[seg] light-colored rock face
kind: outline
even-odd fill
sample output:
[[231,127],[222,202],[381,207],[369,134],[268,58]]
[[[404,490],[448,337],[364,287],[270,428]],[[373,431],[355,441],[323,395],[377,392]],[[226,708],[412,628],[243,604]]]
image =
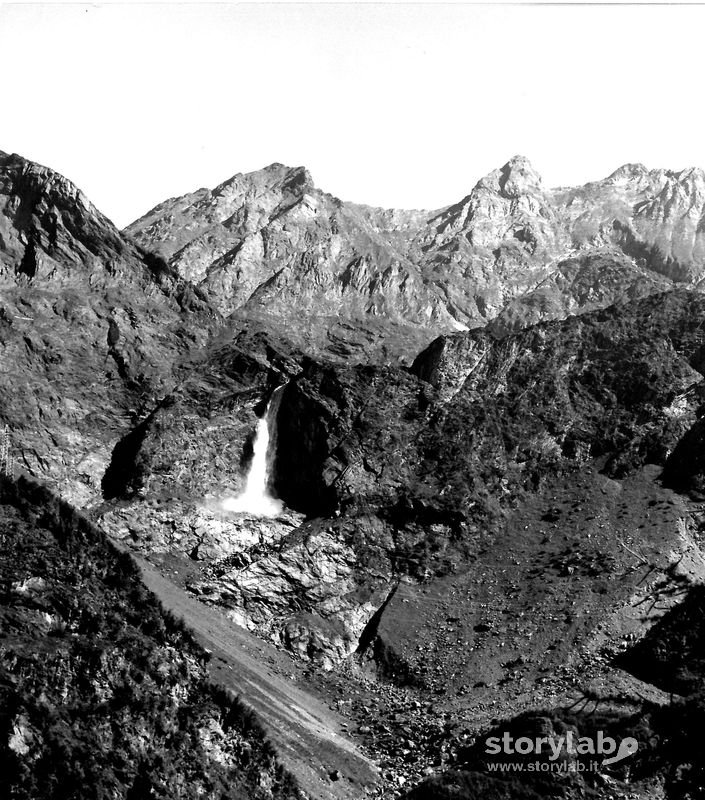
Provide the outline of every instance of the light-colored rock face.
[[412,368],[416,371],[420,378],[439,388],[439,400],[446,401],[455,396],[468,378],[482,363],[487,356],[492,346],[492,340],[483,330],[466,335],[460,334],[453,336],[439,337],[429,348],[419,355]]
[[[310,658],[327,667],[355,651],[361,632],[379,603],[366,602],[361,598],[356,578],[357,557],[352,548],[336,539],[335,531],[316,531],[304,534],[300,540],[291,542],[281,541],[269,552],[240,567],[234,566],[218,579],[201,581],[192,587],[204,600],[223,605],[234,620],[290,648],[305,658]],[[297,608],[306,610],[303,614],[296,614]]]
[[641,165],[626,165],[604,180],[575,189],[553,191],[554,202],[563,206],[575,245],[583,249],[608,242],[616,243],[628,254],[640,259],[653,270],[677,281],[697,282],[705,271],[705,242],[703,238],[705,213],[705,173],[700,169],[686,169],[679,172],[664,170],[648,170]]
[[[476,327],[507,311],[511,319],[509,329],[546,318],[557,318],[667,287],[660,277],[697,284],[705,272],[705,223],[705,178],[701,170],[648,170],[641,165],[626,165],[605,179],[573,189],[548,189],[526,158],[518,156],[480,180],[464,200],[439,211],[387,210],[343,202],[315,188],[307,170],[274,164],[260,171],[235,176],[212,191],[206,189],[163,203],[126,229],[139,242],[164,254],[181,275],[199,284],[222,313],[266,314],[282,319],[317,343],[331,316],[361,322],[373,317],[425,331],[439,333]],[[624,285],[613,274],[604,283],[593,273],[594,292],[573,291],[564,275],[563,261],[592,254],[595,249],[610,254],[625,274]],[[517,300],[538,289],[540,293],[528,305]]]
[[458,204],[443,212],[431,221],[435,234],[432,247],[437,251],[452,242],[458,247],[465,246],[467,256],[475,249],[480,256],[483,250],[492,250],[514,239],[532,254],[538,249],[554,254],[565,247],[565,233],[561,230],[559,214],[550,201],[550,195],[545,192],[540,178],[525,158],[515,157],[502,168],[494,171],[480,181],[466,198]]
[[291,169],[275,164],[261,171],[234,177],[211,192],[205,190],[162,204],[127,229],[139,241],[159,250],[184,277],[201,284],[220,311],[226,314],[243,307],[253,311],[263,310],[273,314],[318,316],[342,314],[353,317],[369,314],[425,325],[436,322],[447,327],[452,323],[438,293],[425,285],[418,269],[380,233],[368,214],[350,207],[316,189],[307,171],[302,168]]

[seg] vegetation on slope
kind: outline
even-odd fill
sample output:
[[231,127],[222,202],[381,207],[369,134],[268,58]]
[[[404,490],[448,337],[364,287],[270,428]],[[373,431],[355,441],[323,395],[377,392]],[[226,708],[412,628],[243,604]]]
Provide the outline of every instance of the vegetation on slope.
[[243,705],[205,682],[207,656],[179,622],[167,614],[142,584],[134,561],[114,549],[99,530],[41,486],[23,479],[16,482],[0,477],[0,795],[17,800],[100,798],[244,798],[267,800],[300,797],[294,781],[278,763],[257,722]]

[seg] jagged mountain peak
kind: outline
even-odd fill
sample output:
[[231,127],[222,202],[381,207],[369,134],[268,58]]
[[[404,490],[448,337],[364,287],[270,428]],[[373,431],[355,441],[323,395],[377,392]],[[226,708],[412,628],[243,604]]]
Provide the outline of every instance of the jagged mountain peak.
[[[540,176],[526,157],[517,154],[501,167],[492,171],[478,182],[470,194],[461,201],[438,214],[433,220],[432,243],[429,236],[422,236],[426,258],[437,264],[448,260],[448,254],[453,252],[453,260],[457,262],[485,259],[496,262],[525,262],[525,256],[545,258],[547,253],[563,249],[564,236],[549,194],[545,190]],[[500,252],[508,243],[510,252]]]
[[272,172],[281,174],[292,177],[296,176],[300,176],[308,182],[313,182],[311,175],[307,168],[301,165],[293,167],[278,162],[274,162],[258,172]]
[[214,198],[224,194],[233,189],[239,192],[244,191],[287,191],[302,195],[303,193],[313,191],[315,187],[312,176],[306,168],[302,166],[292,167],[275,162],[263,168],[245,173],[237,173],[216,187],[211,193]]
[[646,175],[649,171],[646,166],[641,163],[627,163],[620,167],[608,176],[607,181],[616,182],[622,180],[638,179]]
[[0,153],[0,271],[40,279],[52,278],[59,280],[65,278],[70,265],[98,273],[106,269],[118,271],[130,262],[132,271],[143,255],[125,240],[112,222],[96,208],[73,182],[54,170],[15,154]]
[[684,185],[689,185],[705,183],[705,171],[699,167],[687,167],[680,170],[650,169],[641,163],[628,163],[621,166],[602,181],[596,183],[601,184],[638,183],[645,180],[657,184],[669,182]]
[[517,154],[501,168],[500,188],[505,195],[510,197],[531,192],[541,191],[543,187],[542,178],[534,168],[528,158]]
[[699,167],[689,167],[682,170],[675,175],[679,183],[692,186],[698,186],[702,187],[705,183],[705,171]]
[[0,151],[0,192],[22,198],[34,198],[38,201],[43,197],[47,203],[58,205],[77,204],[93,216],[98,216],[103,220],[108,221],[93,205],[82,191],[70,180],[55,170],[25,158],[15,153],[10,154]]
[[525,194],[535,194],[543,191],[543,183],[541,177],[526,157],[521,155],[515,155],[499,169],[494,170],[480,180],[475,188],[482,190],[488,190],[508,199],[513,199]]

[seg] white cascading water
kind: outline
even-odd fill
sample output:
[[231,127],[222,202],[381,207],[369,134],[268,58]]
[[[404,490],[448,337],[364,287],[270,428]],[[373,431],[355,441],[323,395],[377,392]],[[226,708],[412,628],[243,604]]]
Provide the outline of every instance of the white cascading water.
[[276,453],[276,419],[284,386],[275,389],[269,401],[264,414],[258,421],[253,444],[253,458],[246,479],[244,491],[235,498],[227,498],[222,501],[222,508],[227,511],[246,513],[258,516],[274,517],[282,511],[283,503],[271,494],[269,486],[272,469]]

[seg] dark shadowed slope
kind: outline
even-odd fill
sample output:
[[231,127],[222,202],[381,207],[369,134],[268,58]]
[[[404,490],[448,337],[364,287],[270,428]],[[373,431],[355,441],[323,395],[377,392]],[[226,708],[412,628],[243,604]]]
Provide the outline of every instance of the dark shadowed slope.
[[133,560],[112,548],[100,531],[43,488],[22,478],[16,483],[0,477],[0,592],[0,784],[3,796],[19,800],[158,797],[171,800],[204,797],[268,800],[300,797],[295,781],[277,762],[272,749],[251,712],[208,684],[204,653],[184,627],[145,590]]

